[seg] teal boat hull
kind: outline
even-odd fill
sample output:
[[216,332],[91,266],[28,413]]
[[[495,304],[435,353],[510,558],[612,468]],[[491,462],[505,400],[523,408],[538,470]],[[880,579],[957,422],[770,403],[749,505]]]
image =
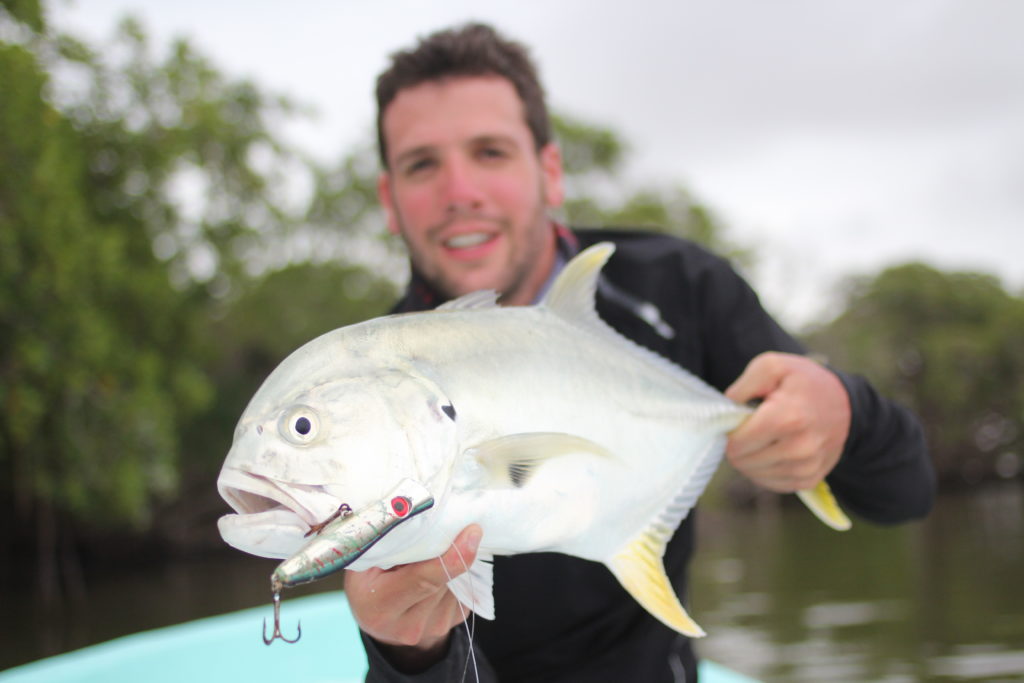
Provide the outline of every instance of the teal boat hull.
[[[168,682],[241,681],[248,683],[299,681],[306,683],[362,683],[366,670],[366,660],[356,625],[341,593],[325,593],[285,601],[282,613],[282,630],[293,638],[297,621],[302,622],[302,638],[292,645],[277,642],[268,647],[262,640],[263,619],[271,616],[271,606],[250,609],[131,635],[71,652],[51,657],[0,672],[0,683],[117,683],[124,681]],[[713,662],[702,661],[700,673],[702,683],[755,683],[753,679],[733,672]]]

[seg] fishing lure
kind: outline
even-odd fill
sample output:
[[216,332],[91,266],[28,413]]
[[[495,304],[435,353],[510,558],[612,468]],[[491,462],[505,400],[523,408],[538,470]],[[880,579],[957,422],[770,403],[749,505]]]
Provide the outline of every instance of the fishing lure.
[[274,626],[272,636],[267,637],[265,619],[263,638],[267,646],[277,638],[292,644],[301,638],[301,622],[295,639],[287,639],[280,631],[280,597],[282,589],[315,581],[347,567],[398,525],[432,507],[435,501],[426,487],[411,479],[403,479],[391,492],[356,512],[343,504],[336,513],[323,524],[315,536],[291,557],[280,563],[271,576],[274,612]]

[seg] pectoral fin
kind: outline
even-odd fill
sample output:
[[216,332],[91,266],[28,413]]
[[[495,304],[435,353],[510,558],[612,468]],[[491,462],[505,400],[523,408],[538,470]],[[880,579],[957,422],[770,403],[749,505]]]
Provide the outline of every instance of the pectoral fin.
[[613,574],[636,601],[655,617],[674,630],[691,637],[703,637],[706,633],[689,616],[680,602],[665,572],[662,559],[666,543],[666,535],[653,527],[642,533],[607,563]]
[[484,442],[468,451],[497,480],[520,487],[525,484],[538,466],[545,461],[552,458],[573,453],[590,453],[604,457],[610,457],[610,453],[599,445],[584,438],[564,433],[546,432],[514,434],[500,437]]
[[826,481],[821,481],[812,489],[797,491],[797,495],[811,511],[814,515],[831,528],[841,531],[848,530],[851,526],[851,521],[838,505]]

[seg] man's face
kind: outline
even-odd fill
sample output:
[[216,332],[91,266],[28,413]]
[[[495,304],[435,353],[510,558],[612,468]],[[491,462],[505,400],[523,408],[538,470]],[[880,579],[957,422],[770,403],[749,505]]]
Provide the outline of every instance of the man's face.
[[509,81],[498,77],[466,77],[426,83],[400,91],[384,113],[382,124],[387,145],[388,171],[380,175],[377,192],[388,215],[389,231],[403,236],[416,269],[444,295],[452,297],[480,289],[493,289],[502,294],[504,304],[528,304],[547,279],[555,258],[555,237],[545,210],[560,205],[563,198],[561,161],[558,149],[550,143],[537,153],[518,95]]

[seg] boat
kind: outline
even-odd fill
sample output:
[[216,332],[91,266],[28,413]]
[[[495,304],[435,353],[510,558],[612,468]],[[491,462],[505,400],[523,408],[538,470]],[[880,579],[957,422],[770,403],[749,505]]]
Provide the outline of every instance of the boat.
[[[129,635],[73,651],[45,658],[0,672],[0,683],[111,683],[143,681],[154,683],[245,681],[249,683],[280,683],[284,681],[301,681],[305,683],[362,683],[367,669],[367,662],[355,622],[342,594],[335,592],[288,599],[282,611],[282,628],[293,637],[297,623],[301,621],[302,635],[297,643],[265,645],[262,636],[263,620],[272,621],[270,606],[253,608]],[[700,665],[700,680],[704,683],[757,683],[752,679],[711,661],[703,660]]]

